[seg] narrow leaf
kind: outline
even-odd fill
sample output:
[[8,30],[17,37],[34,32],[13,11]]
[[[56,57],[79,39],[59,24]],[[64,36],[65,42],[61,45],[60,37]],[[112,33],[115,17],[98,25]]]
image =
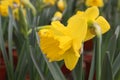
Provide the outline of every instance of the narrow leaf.
[[115,76],[119,70],[120,68],[120,51],[114,62],[112,67],[113,73],[114,78]]
[[1,19],[1,15],[0,18],[0,48],[2,52],[2,53],[5,63],[7,71],[8,78],[11,79],[11,75],[9,69],[10,71],[10,67],[7,54],[5,47],[5,46],[4,42],[5,44],[3,37],[2,26]]
[[113,80],[112,68],[110,60],[109,55],[107,52],[104,58],[104,60],[102,66],[102,71],[101,80]]
[[74,80],[82,80],[83,74],[83,54],[81,54],[81,56],[75,69],[73,75],[74,73],[73,78],[74,76]]
[[92,58],[91,66],[90,69],[89,76],[88,80],[93,80],[94,75],[95,71],[95,50],[94,50]]
[[53,63],[48,62],[48,61],[45,56],[46,55],[43,55],[46,62],[51,73],[54,79],[55,80],[66,80],[63,74],[60,70],[59,65],[58,67],[57,63],[53,62]]

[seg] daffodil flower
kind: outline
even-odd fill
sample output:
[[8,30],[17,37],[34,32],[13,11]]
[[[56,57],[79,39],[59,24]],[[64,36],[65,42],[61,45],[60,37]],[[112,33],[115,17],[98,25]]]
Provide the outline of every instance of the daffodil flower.
[[83,16],[78,17],[78,16],[75,15],[71,17],[69,21],[67,26],[66,27],[58,21],[53,21],[48,27],[50,28],[40,30],[38,33],[38,34],[40,38],[40,47],[43,53],[46,54],[47,58],[49,58],[49,61],[57,61],[64,60],[66,67],[70,70],[74,69],[74,68],[76,65],[80,56],[80,54],[82,43],[84,40],[86,35],[87,29],[87,22],[85,17]]
[[5,0],[1,0],[3,1],[0,1],[0,14],[3,16],[7,16],[8,14],[8,6],[11,6],[12,2],[11,2],[8,0],[9,1]]
[[35,14],[35,9],[34,8],[30,2],[29,0],[3,0],[1,1],[0,2],[0,14],[3,16],[8,16],[8,9],[9,7],[12,8],[13,13],[16,19],[18,19],[18,15],[20,14],[18,14],[20,6],[21,6],[25,14],[25,9],[22,7],[25,5],[31,6],[29,7],[32,8],[32,9]]
[[[16,8],[17,10],[20,5],[20,0],[3,0],[1,1],[0,2],[0,14],[3,16],[8,16],[8,7],[11,7],[13,10],[13,14],[16,10]],[[15,11],[14,12],[14,10],[15,10]]]
[[103,34],[107,32],[110,28],[110,26],[106,19],[104,17],[100,16],[99,15],[99,9],[96,7],[95,6],[88,8],[85,12],[79,11],[78,11],[76,15],[79,17],[79,15],[84,15],[86,17],[88,26],[87,33],[85,40],[86,41],[93,38],[96,34],[94,30],[96,30],[94,28],[94,24],[97,24],[101,29],[101,33]]
[[103,7],[104,3],[103,4],[103,0],[86,0],[86,5],[88,6],[92,6]]

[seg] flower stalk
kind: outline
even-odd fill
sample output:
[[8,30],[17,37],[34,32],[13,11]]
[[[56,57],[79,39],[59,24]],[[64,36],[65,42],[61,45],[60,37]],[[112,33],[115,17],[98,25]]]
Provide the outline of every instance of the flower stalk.
[[96,47],[96,80],[101,80],[101,50],[102,38],[100,26],[98,24],[94,23],[93,25],[94,25],[96,36],[97,34],[96,38],[97,36]]

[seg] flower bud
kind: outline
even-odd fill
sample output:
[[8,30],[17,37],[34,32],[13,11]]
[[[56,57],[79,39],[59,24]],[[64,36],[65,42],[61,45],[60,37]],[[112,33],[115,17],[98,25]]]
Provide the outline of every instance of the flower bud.
[[60,10],[60,11],[64,11],[66,4],[64,0],[59,0],[57,3],[57,5]]
[[62,13],[58,11],[54,14],[54,18],[53,16],[52,21],[61,20],[62,18]]

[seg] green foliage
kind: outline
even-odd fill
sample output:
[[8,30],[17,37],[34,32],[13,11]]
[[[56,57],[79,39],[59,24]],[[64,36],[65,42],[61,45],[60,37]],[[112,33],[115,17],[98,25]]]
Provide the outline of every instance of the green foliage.
[[[12,10],[10,7],[9,11],[9,15],[8,17],[4,17],[0,15],[0,50],[2,54],[5,64],[7,72],[7,80],[25,80],[27,75],[31,80],[67,80],[67,76],[62,73],[61,69],[61,65],[63,65],[63,62],[59,63],[54,62],[50,63],[43,53],[41,51],[39,47],[39,40],[36,29],[39,26],[47,25],[51,23],[51,20],[54,14],[58,9],[57,5],[51,6],[43,5],[42,0],[37,0],[33,1],[31,0],[32,3],[35,7],[38,13],[34,16],[29,8],[26,8],[26,16],[25,16],[22,11],[20,7],[19,12],[19,20],[15,19],[13,15],[12,14]],[[106,18],[110,24],[112,29],[101,37],[97,37],[94,41],[94,45],[95,45],[92,53],[93,57],[92,58],[90,70],[88,80],[93,80],[94,74],[96,74],[96,80],[120,80],[120,62],[119,64],[120,58],[120,4],[120,0],[106,0],[106,2],[103,8],[100,8],[100,14]],[[74,14],[75,14],[77,10],[82,10],[86,9],[86,7],[83,0],[65,0],[67,4],[67,6],[64,12],[63,13],[63,17],[61,21],[62,23],[66,25],[67,23],[68,18],[69,18]],[[75,80],[85,80],[86,75],[85,70],[83,67],[84,59],[84,52],[82,53],[76,68],[71,72],[72,74],[68,77],[72,77]],[[15,48],[17,57],[18,58],[17,65],[14,65],[13,52],[14,47]],[[8,48],[8,51],[5,49]]]

